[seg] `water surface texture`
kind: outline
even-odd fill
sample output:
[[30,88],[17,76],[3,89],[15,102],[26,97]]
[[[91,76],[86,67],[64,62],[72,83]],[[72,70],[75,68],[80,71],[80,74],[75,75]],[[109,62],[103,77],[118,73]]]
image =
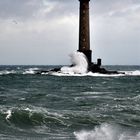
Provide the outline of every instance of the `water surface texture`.
[[88,73],[83,75],[79,74],[74,74],[48,73],[39,75],[34,73],[38,70],[43,69],[48,70],[54,67],[52,66],[0,66],[0,139],[5,140],[39,139],[44,140],[140,140],[140,66],[106,66],[107,69],[114,70],[124,71],[126,74],[118,75],[108,75]]

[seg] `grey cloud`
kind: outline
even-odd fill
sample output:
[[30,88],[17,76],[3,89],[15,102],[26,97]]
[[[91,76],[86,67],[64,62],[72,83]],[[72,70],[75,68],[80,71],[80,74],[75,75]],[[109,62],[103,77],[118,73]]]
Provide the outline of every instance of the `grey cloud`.
[[[124,1],[120,0],[99,0],[101,1],[97,0],[95,0],[91,2],[94,6],[92,8],[94,12],[93,13],[93,14],[98,16],[101,15],[103,16],[104,15],[108,14],[112,16],[113,14],[113,16],[117,16],[121,14],[127,13],[131,11],[132,12],[138,9],[135,9],[136,6],[140,5],[140,1],[138,0],[122,0]],[[131,10],[133,9],[133,11]]]
[[[0,18],[4,19],[11,18],[27,19],[31,18],[36,18],[36,16],[38,16],[37,18],[41,16],[42,16],[46,17],[51,18],[59,16],[63,16],[69,14],[75,13],[75,12],[77,8],[76,2],[73,0],[69,1],[63,0],[28,0],[13,0],[15,1],[7,0],[1,0],[0,3]],[[50,8],[51,5],[51,9],[50,12],[49,12],[46,10]],[[45,13],[41,13],[42,10]],[[45,14],[43,15],[38,15],[40,14]],[[78,0],[77,3],[78,5]]]
[[40,1],[36,0],[13,0],[15,1],[9,0],[1,0],[0,3],[0,18],[4,19],[11,18],[15,18],[24,19],[29,18],[35,14],[43,5],[44,4]]
[[[73,14],[78,15],[78,13],[79,1],[77,0],[13,0],[15,1],[9,0],[1,0],[0,3],[0,18],[20,18],[22,19],[33,18],[37,16],[39,16],[36,18],[43,15],[39,15],[40,13],[40,11],[44,11],[43,16],[45,17],[51,18],[61,16],[68,16]],[[102,15],[109,14],[112,16],[118,16],[125,13],[126,11],[126,14],[129,10],[133,10],[126,7],[133,7],[136,5],[140,4],[140,1],[138,0],[95,0],[90,0],[91,10],[91,15],[97,16]],[[49,9],[51,5],[51,3],[53,7],[51,9],[49,13],[47,13],[47,9]],[[126,10],[122,10],[126,8],[128,10],[124,11]]]

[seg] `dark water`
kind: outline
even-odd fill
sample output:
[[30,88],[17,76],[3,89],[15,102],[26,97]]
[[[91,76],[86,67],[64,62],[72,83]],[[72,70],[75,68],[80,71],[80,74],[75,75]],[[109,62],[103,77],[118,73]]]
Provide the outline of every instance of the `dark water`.
[[91,74],[84,76],[65,75],[61,76],[56,74],[54,75],[50,74],[38,75],[34,74],[34,71],[40,69],[49,69],[52,67],[44,66],[0,66],[0,139],[3,140],[32,140],[36,139],[43,140],[140,140],[140,66],[107,66],[108,69],[120,70],[121,71],[126,71],[127,74],[118,76],[114,75],[110,76],[109,75]]

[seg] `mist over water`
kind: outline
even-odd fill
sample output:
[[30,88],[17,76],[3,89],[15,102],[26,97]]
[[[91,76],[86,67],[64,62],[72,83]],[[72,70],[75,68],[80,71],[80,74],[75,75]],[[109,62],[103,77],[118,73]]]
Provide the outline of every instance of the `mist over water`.
[[114,70],[125,71],[126,74],[122,75],[104,75],[96,73],[87,72],[82,74],[78,73],[49,73],[39,75],[35,73],[38,70],[45,69],[49,70],[57,66],[0,66],[0,139],[13,140],[29,139],[54,140],[140,140],[140,73],[140,66],[106,66],[107,69]]

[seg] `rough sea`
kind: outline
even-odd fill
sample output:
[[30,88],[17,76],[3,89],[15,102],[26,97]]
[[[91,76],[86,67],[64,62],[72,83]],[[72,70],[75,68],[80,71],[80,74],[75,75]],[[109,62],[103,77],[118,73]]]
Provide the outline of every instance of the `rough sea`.
[[55,67],[53,66],[0,66],[0,140],[140,140],[140,66],[104,66],[109,70],[117,70],[125,72],[125,74],[113,75],[105,75],[96,73],[78,74],[68,74],[54,73],[34,74],[38,71],[43,69],[48,70]]

